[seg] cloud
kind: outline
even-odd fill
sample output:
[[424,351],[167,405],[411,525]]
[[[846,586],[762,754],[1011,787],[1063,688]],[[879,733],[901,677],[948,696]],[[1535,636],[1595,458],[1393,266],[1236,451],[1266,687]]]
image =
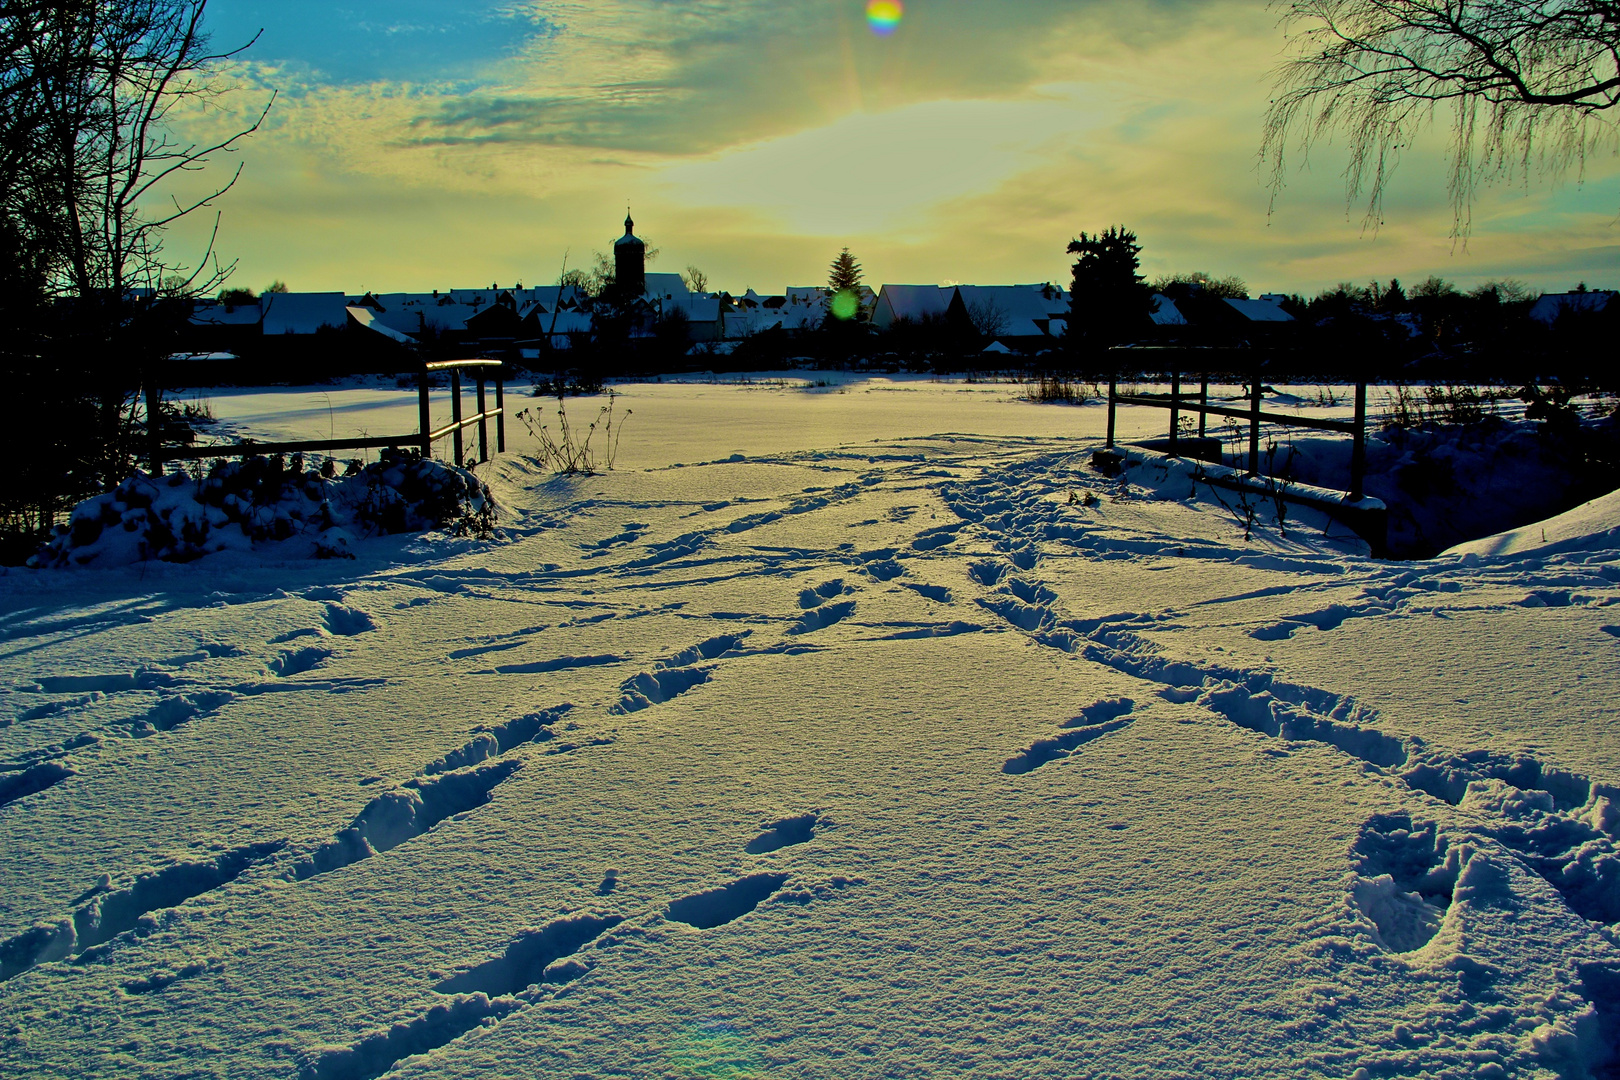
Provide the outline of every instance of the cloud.
[[[770,5],[678,0],[603,0],[494,6],[493,45],[449,49],[447,64],[410,61],[410,51],[383,77],[327,76],[305,50],[277,49],[234,67],[244,112],[273,87],[283,90],[266,130],[245,145],[246,176],[224,202],[223,250],[241,253],[247,281],[284,277],[299,288],[415,288],[504,279],[551,280],[566,248],[576,265],[615,239],[626,199],[671,268],[696,263],[727,289],[820,281],[836,248],[850,243],[875,281],[1026,281],[1066,277],[1065,241],[1076,232],[1122,222],[1142,235],[1146,271],[1239,273],[1257,287],[1308,290],[1340,280],[1440,272],[1457,279],[1514,272],[1564,286],[1584,275],[1596,285],[1613,266],[1620,176],[1612,160],[1589,162],[1586,186],[1486,191],[1478,204],[1470,249],[1452,253],[1442,133],[1411,147],[1390,194],[1384,228],[1367,233],[1346,203],[1332,146],[1318,148],[1311,171],[1292,175],[1272,215],[1254,154],[1281,40],[1263,6],[1229,0],[1136,3],[910,0],[901,32],[882,40],[865,31],[859,0],[816,0]],[[418,42],[437,32],[407,11],[389,31]],[[466,13],[470,0],[445,0],[421,11]],[[235,123],[230,109],[195,118],[198,125]]]
[[327,0],[235,0],[208,8],[208,25],[216,47],[235,48],[259,35],[250,52],[256,60],[303,71],[308,78],[327,84],[356,85],[382,80],[413,81],[471,78],[500,60],[521,54],[526,47],[556,31],[539,12],[509,4],[491,4],[470,0],[392,0],[388,3],[332,3]]

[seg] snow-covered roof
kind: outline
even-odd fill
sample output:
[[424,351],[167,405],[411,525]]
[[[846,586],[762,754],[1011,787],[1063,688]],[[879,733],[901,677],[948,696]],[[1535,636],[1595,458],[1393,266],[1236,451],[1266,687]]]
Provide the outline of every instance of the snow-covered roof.
[[542,311],[549,311],[560,305],[566,308],[576,307],[584,300],[583,291],[574,286],[557,286],[553,285],[524,290],[522,299],[519,304],[519,313],[528,314],[537,303]]
[[1528,314],[1529,318],[1550,325],[1560,316],[1566,313],[1585,312],[1596,312],[1605,310],[1611,298],[1618,294],[1612,291],[1597,290],[1593,291],[1544,294],[1532,306]]
[[1171,299],[1161,294],[1154,294],[1151,299],[1152,303],[1150,318],[1155,325],[1168,326],[1182,326],[1187,325],[1187,320]]
[[589,314],[573,311],[555,312],[555,321],[550,313],[539,320],[540,328],[544,333],[558,335],[588,333],[592,330],[592,318]]
[[982,350],[983,353],[996,354],[1010,354],[1012,350],[1000,341],[993,341]]
[[715,323],[721,316],[721,304],[718,296],[712,295],[688,293],[665,298],[663,308],[666,313],[676,309],[682,311],[690,323]]
[[532,301],[532,294],[535,290],[512,288],[491,287],[483,289],[453,289],[438,295],[450,303],[467,305],[477,308],[484,308],[500,302],[503,297],[511,297],[514,304],[519,308]]
[[454,302],[450,294],[392,293],[375,296],[384,309],[375,313],[376,321],[404,334],[415,335],[428,326],[441,333],[465,331],[467,320],[481,310],[486,310],[489,305],[475,306]]
[[955,288],[970,316],[979,311],[992,313],[998,317],[999,326],[995,328],[995,335],[1015,338],[1045,336],[1048,322],[1053,315],[1052,302],[1043,285],[1024,285],[990,286],[962,285]]
[[372,307],[360,305],[350,305],[347,309],[348,315],[364,328],[372,330],[402,344],[411,344],[413,339],[401,332],[385,324],[378,319],[378,314]]
[[650,298],[663,299],[687,295],[690,291],[681,275],[674,273],[646,273],[645,278],[644,294]]
[[259,302],[228,304],[213,300],[200,302],[193,312],[190,321],[193,325],[214,327],[229,326],[246,326],[257,325],[261,319],[263,312]]
[[880,289],[873,315],[874,325],[885,329],[898,319],[918,320],[931,316],[943,316],[956,292],[955,287],[932,285],[898,285],[884,284]]
[[348,304],[346,294],[339,292],[325,293],[268,293],[261,297],[261,306],[264,312],[263,331],[266,336],[285,334],[312,334],[323,327],[344,327],[348,320]]
[[1293,316],[1282,310],[1278,303],[1269,300],[1233,299],[1227,298],[1223,301],[1245,318],[1252,322],[1286,323],[1295,321]]

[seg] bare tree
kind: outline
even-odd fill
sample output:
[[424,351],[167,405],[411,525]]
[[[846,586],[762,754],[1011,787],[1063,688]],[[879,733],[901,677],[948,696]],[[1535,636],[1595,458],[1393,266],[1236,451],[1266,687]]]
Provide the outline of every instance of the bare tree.
[[[5,285],[25,283],[0,303],[0,366],[10,384],[27,386],[39,398],[27,418],[30,480],[11,492],[0,512],[0,532],[28,533],[50,523],[64,503],[120,480],[132,465],[137,427],[154,428],[161,415],[152,375],[184,318],[184,302],[217,289],[233,268],[214,259],[212,242],[193,259],[173,259],[163,251],[167,227],[210,204],[234,185],[241,167],[199,195],[177,199],[172,182],[202,169],[259,127],[265,113],[241,130],[221,139],[196,141],[181,138],[174,123],[182,108],[213,102],[227,89],[218,82],[219,66],[241,49],[214,51],[202,26],[206,0],[0,0],[0,265]],[[137,416],[142,383],[148,388],[145,418]]]
[[59,209],[65,231],[64,250],[54,276],[58,292],[85,297],[102,290],[120,297],[133,288],[159,288],[165,276],[178,275],[196,295],[209,293],[230,271],[212,260],[212,247],[190,266],[164,256],[163,233],[174,222],[209,205],[235,185],[241,165],[221,184],[196,197],[156,199],[165,184],[200,169],[258,129],[270,104],[251,125],[215,142],[196,142],[177,137],[169,122],[175,109],[218,98],[223,91],[216,80],[217,66],[242,50],[213,51],[202,24],[206,0],[83,0],[39,5],[41,26],[25,59],[35,76],[39,101],[48,118],[39,139],[44,153],[31,179],[44,199]]
[[684,277],[686,285],[691,292],[698,293],[703,293],[707,291],[708,279],[706,274],[695,265],[688,265]]
[[1344,174],[1348,201],[1366,197],[1366,225],[1380,224],[1383,194],[1405,148],[1442,112],[1449,113],[1451,136],[1449,191],[1454,210],[1453,239],[1467,240],[1473,195],[1481,183],[1527,177],[1534,166],[1556,177],[1581,170],[1589,153],[1615,136],[1614,106],[1620,102],[1620,4],[1611,0],[1277,0],[1292,54],[1276,71],[1277,94],[1267,113],[1261,152],[1275,200],[1284,185],[1289,152],[1296,150],[1305,158],[1314,144],[1337,131],[1348,137],[1349,161]]
[[998,337],[1007,329],[1009,318],[1006,312],[994,298],[984,297],[975,300],[966,306],[967,317],[973,330],[981,339],[992,340]]

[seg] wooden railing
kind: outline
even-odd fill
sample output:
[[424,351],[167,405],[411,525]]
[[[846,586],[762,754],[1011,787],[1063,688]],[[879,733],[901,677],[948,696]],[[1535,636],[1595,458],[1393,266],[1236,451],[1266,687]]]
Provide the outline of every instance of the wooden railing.
[[[424,459],[431,457],[433,444],[449,435],[452,439],[455,466],[464,466],[464,430],[475,425],[478,429],[478,462],[490,460],[488,421],[494,418],[496,453],[505,452],[504,379],[500,373],[501,361],[488,359],[463,359],[426,362],[419,371],[419,431],[409,434],[341,439],[274,442],[246,442],[205,446],[162,446],[160,424],[149,423],[152,474],[159,475],[165,462],[200,459],[408,446],[418,447]],[[431,372],[450,371],[452,415],[451,423],[435,429],[431,426],[429,387]],[[477,413],[469,417],[462,416],[461,369],[476,370]],[[148,416],[158,415],[156,391],[148,391]],[[489,409],[485,387],[490,380],[494,385],[494,407]],[[496,369],[491,381],[488,369]]]
[[[1363,499],[1366,464],[1366,382],[1355,383],[1353,420],[1333,420],[1317,417],[1268,411],[1261,408],[1262,379],[1257,371],[1250,381],[1247,408],[1242,409],[1208,404],[1209,375],[1200,374],[1198,398],[1182,396],[1181,372],[1172,366],[1170,373],[1170,394],[1121,394],[1117,391],[1117,363],[1113,367],[1108,386],[1107,447],[1115,446],[1116,406],[1122,404],[1170,409],[1169,454],[1178,457],[1180,415],[1183,411],[1199,414],[1198,437],[1206,438],[1207,415],[1247,420],[1249,437],[1248,474],[1253,477],[1259,473],[1260,451],[1260,425],[1265,423],[1346,433],[1353,437],[1349,500],[1355,502]],[[1171,348],[1128,348],[1110,350],[1111,358],[1118,361],[1125,357],[1144,360],[1158,353],[1167,359],[1173,354],[1184,358],[1190,350]]]

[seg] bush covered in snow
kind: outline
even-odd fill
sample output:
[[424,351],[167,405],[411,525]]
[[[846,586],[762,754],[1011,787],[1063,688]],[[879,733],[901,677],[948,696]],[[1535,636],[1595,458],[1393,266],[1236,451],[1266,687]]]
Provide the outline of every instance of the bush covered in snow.
[[352,464],[340,479],[330,459],[320,468],[306,468],[301,455],[257,457],[217,462],[205,474],[181,469],[156,478],[139,472],[108,493],[82,502],[28,565],[36,567],[122,564],[152,559],[185,562],[213,552],[302,537],[312,541],[314,557],[353,557],[348,547],[356,537],[442,528],[458,536],[489,537],[495,521],[495,504],[487,485],[469,471],[422,458],[415,450],[388,449],[371,465]]

